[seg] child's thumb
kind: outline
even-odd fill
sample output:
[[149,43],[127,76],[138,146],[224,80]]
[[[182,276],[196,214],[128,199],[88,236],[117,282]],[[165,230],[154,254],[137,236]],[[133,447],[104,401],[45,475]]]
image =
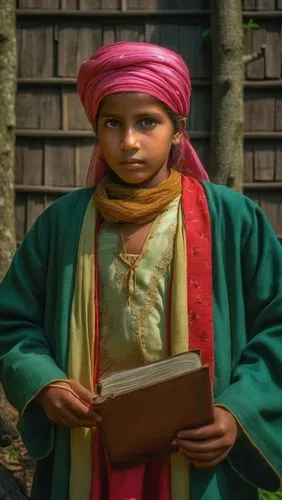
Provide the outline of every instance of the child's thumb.
[[93,393],[83,386],[77,381],[72,379],[73,380],[69,380],[69,383],[72,389],[77,395],[79,398],[87,403],[91,404],[93,399],[94,395]]

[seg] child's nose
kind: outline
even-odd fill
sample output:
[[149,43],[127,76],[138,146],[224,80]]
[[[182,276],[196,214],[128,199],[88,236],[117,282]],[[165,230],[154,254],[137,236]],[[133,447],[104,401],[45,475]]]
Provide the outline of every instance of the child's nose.
[[121,142],[121,149],[139,149],[140,147],[140,142],[138,138],[138,135],[134,129],[130,128],[129,128],[125,130],[124,131]]

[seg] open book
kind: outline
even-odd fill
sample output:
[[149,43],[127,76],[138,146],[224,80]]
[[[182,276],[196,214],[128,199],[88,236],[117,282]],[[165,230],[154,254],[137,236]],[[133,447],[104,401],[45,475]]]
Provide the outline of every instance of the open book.
[[102,418],[98,424],[101,429],[106,450],[111,464],[115,466],[131,465],[160,453],[169,453],[174,450],[171,444],[179,430],[198,427],[213,422],[213,413],[212,394],[208,366],[202,366],[199,352],[191,351],[164,360],[133,369],[119,372],[101,378],[97,387],[97,396],[94,401],[94,409]]

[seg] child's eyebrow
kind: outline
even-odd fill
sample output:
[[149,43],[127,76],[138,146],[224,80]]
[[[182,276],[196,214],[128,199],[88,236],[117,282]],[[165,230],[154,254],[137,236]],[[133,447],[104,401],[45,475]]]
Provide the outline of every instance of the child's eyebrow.
[[[139,119],[137,118],[151,117],[149,118],[161,119],[162,117],[162,115],[156,112],[153,112],[148,110],[141,113],[134,114],[133,117]],[[106,118],[123,119],[124,117],[123,115],[115,113],[113,113],[109,111],[105,111],[99,114],[99,118]]]

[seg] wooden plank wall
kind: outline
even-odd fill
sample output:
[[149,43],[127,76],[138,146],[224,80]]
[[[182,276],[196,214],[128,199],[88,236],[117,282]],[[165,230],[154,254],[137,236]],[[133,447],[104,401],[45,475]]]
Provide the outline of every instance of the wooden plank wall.
[[[32,223],[45,207],[65,192],[83,185],[93,145],[92,132],[82,110],[75,88],[75,79],[79,65],[103,44],[121,40],[137,40],[156,43],[178,50],[185,58],[190,68],[194,86],[189,127],[191,138],[206,166],[209,162],[209,142],[211,107],[211,48],[209,39],[203,39],[203,33],[209,26],[208,0],[18,0],[18,88],[17,101],[16,196],[17,240],[21,240]],[[244,8],[251,12],[245,14],[246,19],[254,18],[260,28],[245,35],[246,52],[257,51],[264,42],[267,46],[265,58],[250,64],[246,72],[245,109],[245,191],[265,209],[278,235],[282,235],[282,82],[281,68],[282,8],[281,0],[245,0]]]
[[257,188],[251,191],[246,188],[245,193],[259,203],[268,216],[279,238],[282,239],[282,125],[282,65],[282,30],[281,17],[282,4],[281,0],[244,0],[244,9],[256,9],[263,16],[264,11],[277,11],[272,16],[259,17],[255,20],[261,28],[246,33],[245,40],[245,52],[247,53],[259,51],[262,44],[266,45],[265,57],[249,65],[246,72],[247,87],[245,93],[245,131],[258,135],[257,139],[246,141],[245,148],[245,162],[244,177],[246,183],[257,183]]

